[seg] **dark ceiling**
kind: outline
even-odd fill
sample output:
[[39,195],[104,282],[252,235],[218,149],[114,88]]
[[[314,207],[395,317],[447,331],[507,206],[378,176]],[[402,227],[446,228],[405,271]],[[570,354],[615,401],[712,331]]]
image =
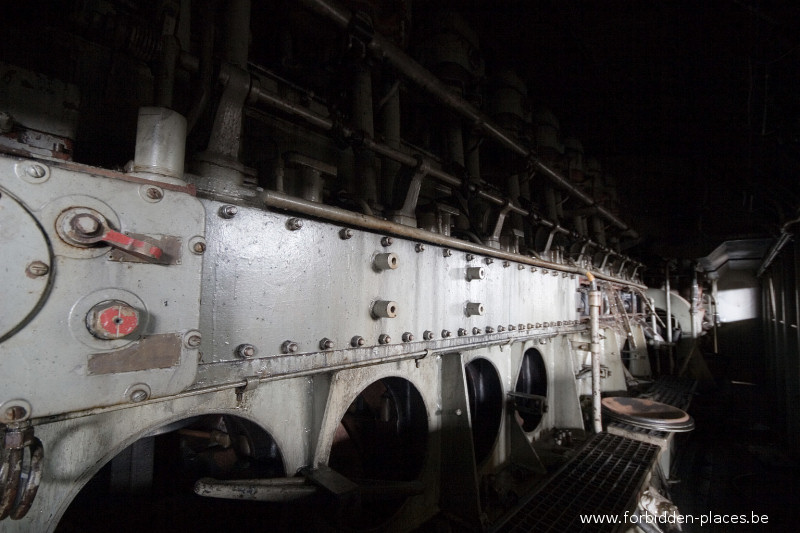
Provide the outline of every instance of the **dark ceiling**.
[[617,181],[624,208],[620,214],[645,236],[635,254],[652,257],[704,257],[725,239],[776,234],[781,221],[793,217],[800,203],[797,174],[800,163],[800,3],[791,1],[726,0],[710,1],[588,1],[464,0],[412,4],[416,15],[432,8],[452,7],[464,14],[479,33],[486,64],[511,66],[526,82],[534,105],[546,105],[560,118],[563,133],[581,138],[587,155],[597,157]]

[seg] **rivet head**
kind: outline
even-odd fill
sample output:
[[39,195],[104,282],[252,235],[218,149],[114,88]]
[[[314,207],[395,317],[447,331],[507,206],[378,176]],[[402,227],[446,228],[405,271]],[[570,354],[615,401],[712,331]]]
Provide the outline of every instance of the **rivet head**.
[[233,205],[224,205],[219,208],[218,213],[220,217],[226,219],[230,219],[234,217],[238,214],[238,207]]
[[414,336],[412,333],[408,332],[404,332],[402,336],[403,343],[404,342],[411,342],[414,340]]
[[236,353],[239,357],[244,358],[249,358],[255,356],[256,352],[255,346],[251,344],[240,344],[236,349]]
[[364,338],[360,336],[353,336],[351,340],[350,345],[353,347],[359,347],[364,346],[365,342]]
[[381,334],[378,340],[379,344],[387,344],[391,342],[391,337],[387,334]]
[[300,230],[303,226],[303,220],[295,217],[287,219],[286,226],[290,231],[295,231]]
[[429,341],[433,339],[434,337],[433,331],[427,330],[423,332],[423,338],[425,341]]
[[45,263],[41,261],[32,261],[26,268],[26,272],[29,277],[39,277],[47,275],[49,273],[50,267]]
[[548,328],[546,327],[550,327],[550,323],[548,322],[544,322],[543,325],[543,327]]
[[[548,269],[542,269],[542,274],[545,275],[549,273]],[[532,269],[532,271],[536,271],[534,270]]]
[[297,352],[298,348],[298,344],[290,340],[287,340],[282,343],[281,348],[282,353],[286,354],[293,353]]
[[347,240],[353,237],[354,233],[352,229],[348,228],[342,228],[339,232],[339,238],[343,240]]

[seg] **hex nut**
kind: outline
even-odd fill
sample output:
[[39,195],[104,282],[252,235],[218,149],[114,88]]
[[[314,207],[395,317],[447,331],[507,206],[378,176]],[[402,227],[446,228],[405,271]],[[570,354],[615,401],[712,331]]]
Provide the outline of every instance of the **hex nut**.
[[448,330],[443,330],[441,336],[444,338],[448,338],[451,336],[451,332]]
[[404,332],[402,336],[403,343],[404,342],[411,342],[414,340],[414,336],[412,333],[408,332]]
[[397,315],[398,304],[393,301],[388,301],[378,300],[373,303],[371,307],[371,313],[374,318],[395,318]]
[[497,328],[498,333],[501,333],[505,331],[505,327],[501,325],[500,324]]
[[469,261],[467,262],[474,260],[475,256],[472,254],[466,254],[466,261]]
[[86,327],[93,336],[103,340],[114,340],[130,336],[136,332],[140,324],[140,316],[138,310],[126,302],[119,300],[105,300],[94,305],[86,315]]
[[467,330],[464,328],[459,328],[457,332],[458,336],[463,336],[467,335]]
[[485,328],[485,332],[488,334],[494,333],[494,328],[490,326],[488,326]]
[[295,231],[300,230],[303,226],[303,220],[295,217],[291,217],[286,222],[286,227],[291,231]]
[[255,347],[251,344],[240,344],[236,349],[236,353],[239,357],[244,358],[249,358],[255,356],[256,352]]
[[521,331],[527,328],[526,327],[525,324],[518,324],[517,328],[520,332]]
[[452,251],[449,249],[443,249],[442,254],[443,252],[443,257],[447,258],[452,256]]
[[380,334],[378,341],[381,345],[387,344],[391,342],[391,337],[387,334],[383,333],[385,334]]
[[297,352],[298,348],[298,344],[290,340],[287,340],[282,343],[281,348],[282,353],[287,354],[293,353]]
[[508,261],[503,261],[503,267],[506,268],[510,267],[510,262]]
[[534,328],[534,324],[530,323],[527,324],[527,329],[532,329]]
[[415,251],[418,253],[424,252],[425,248],[424,244],[420,243],[417,243],[415,246]]
[[516,328],[515,327],[513,324],[510,324],[508,327],[508,331],[515,331]]
[[466,278],[468,281],[479,280],[483,280],[485,277],[485,271],[484,267],[468,267],[466,270]]
[[322,338],[319,343],[319,346],[321,350],[328,350],[333,349],[335,345],[333,341],[327,338]]
[[472,332],[473,335],[478,335],[482,333],[481,329],[477,327],[473,327]]
[[489,257],[486,257],[484,261],[487,265],[489,265],[493,264],[494,261],[493,258]]
[[348,228],[342,228],[339,232],[339,238],[343,240],[347,240],[353,237],[354,233],[352,229]]
[[433,339],[434,337],[433,331],[427,330],[423,332],[423,338],[425,341],[429,341]]
[[387,237],[382,237],[381,241],[381,245],[384,247],[388,247],[392,245],[393,243],[393,238],[391,237],[385,236]]
[[399,265],[399,259],[397,255],[393,253],[379,253],[374,257],[373,264],[376,269],[381,271],[386,270],[390,270],[397,269]]
[[357,335],[351,338],[350,345],[353,347],[360,347],[364,345],[366,340],[362,337]]
[[518,270],[524,270],[525,268],[526,267],[522,264],[519,264],[518,266]]
[[226,219],[230,219],[234,217],[238,214],[238,207],[234,205],[224,205],[219,208],[218,214],[221,218]]
[[466,306],[466,316],[480,316],[484,315],[485,310],[483,304],[478,302],[468,302]]

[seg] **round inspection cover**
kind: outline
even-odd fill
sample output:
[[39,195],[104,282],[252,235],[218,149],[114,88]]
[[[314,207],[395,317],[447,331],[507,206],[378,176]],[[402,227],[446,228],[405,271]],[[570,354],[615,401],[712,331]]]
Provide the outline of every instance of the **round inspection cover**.
[[0,305],[0,341],[10,336],[30,320],[47,290],[52,268],[52,262],[46,238],[35,218],[15,198],[0,189],[0,269],[0,285],[3,291],[3,300],[7,305]]
[[683,410],[666,404],[643,398],[619,397],[607,397],[602,400],[603,412],[611,418],[621,422],[636,426],[663,431],[689,431],[694,429],[694,420]]

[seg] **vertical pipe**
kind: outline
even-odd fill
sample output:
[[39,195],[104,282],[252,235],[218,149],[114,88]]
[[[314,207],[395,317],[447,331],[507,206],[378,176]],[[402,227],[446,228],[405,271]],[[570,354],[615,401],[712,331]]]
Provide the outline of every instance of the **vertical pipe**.
[[718,325],[719,319],[717,303],[717,295],[718,291],[717,284],[717,279],[712,279],[711,297],[710,299],[712,303],[713,307],[712,319],[713,331],[713,339],[714,353],[717,354],[719,353],[718,344]]
[[591,272],[585,273],[591,284],[591,289],[589,293],[590,326],[591,336],[591,341],[590,348],[591,352],[592,386],[592,412],[593,428],[596,433],[602,432],[601,397],[600,354],[600,331],[599,320],[600,310],[602,303],[602,293],[598,289],[595,279]]
[[651,316],[651,325],[654,336],[653,342],[654,344],[654,350],[656,357],[656,370],[659,376],[661,373],[661,366],[660,349],[654,335],[658,334],[657,333],[657,319],[655,307],[655,300],[652,298],[649,299],[650,304]]
[[667,264],[665,272],[665,288],[666,310],[666,330],[668,347],[669,361],[669,369],[671,375],[674,371],[673,351],[672,344],[672,324],[671,303],[670,280],[670,271],[669,264]]

